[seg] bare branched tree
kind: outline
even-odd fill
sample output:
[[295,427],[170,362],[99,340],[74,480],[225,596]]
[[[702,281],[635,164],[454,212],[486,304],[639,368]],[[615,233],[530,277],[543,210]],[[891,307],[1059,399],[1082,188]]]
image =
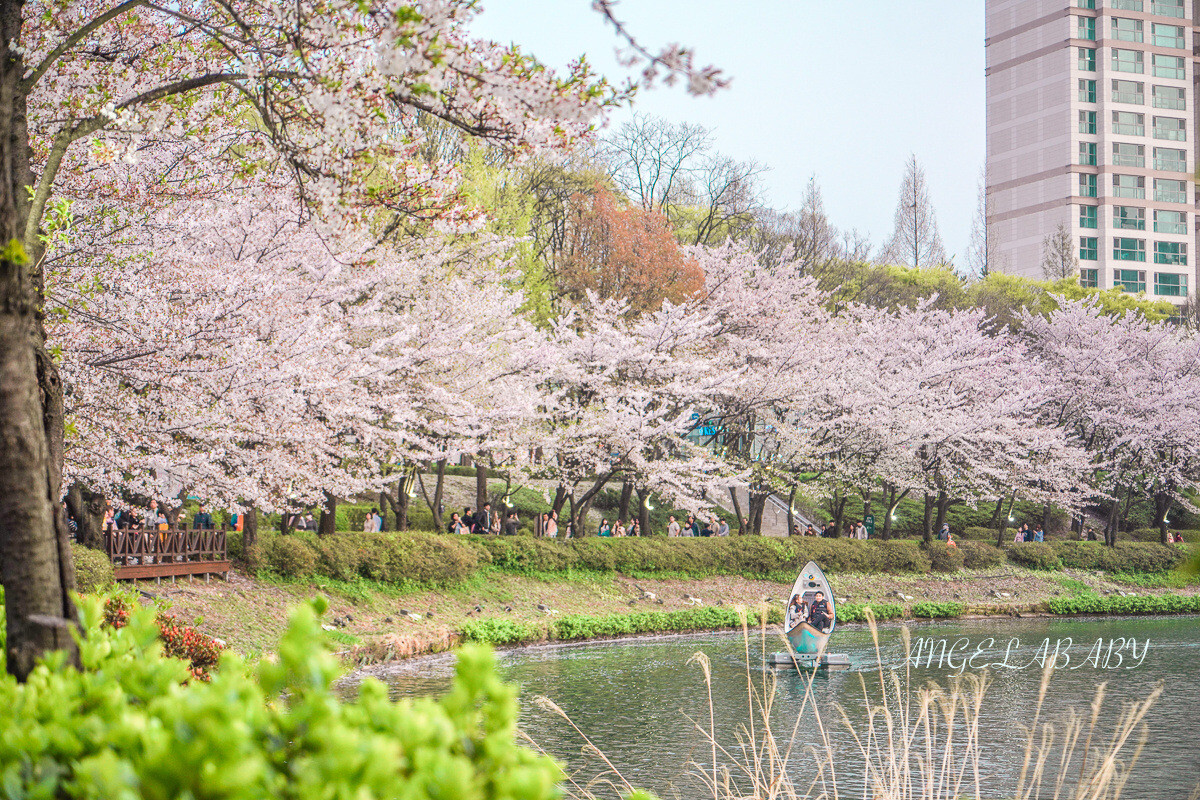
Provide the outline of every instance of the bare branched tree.
[[986,190],[986,173],[981,169],[979,181],[976,212],[972,222],[970,240],[967,253],[967,268],[973,278],[982,279],[992,272],[1002,269],[999,265],[998,243],[994,228],[988,220],[991,209],[991,202]]
[[906,264],[919,267],[943,264],[948,260],[940,237],[936,216],[929,195],[927,180],[923,169],[913,154],[908,162],[895,214],[895,222],[893,234],[879,257],[884,263]]
[[1048,280],[1057,280],[1065,278],[1076,278],[1079,273],[1079,263],[1070,229],[1065,223],[1060,223],[1056,230],[1044,238],[1042,244],[1043,256],[1041,265],[1043,277]]
[[752,231],[757,214],[763,209],[760,180],[765,168],[756,162],[736,160],[716,152],[709,130],[697,125],[669,122],[660,118],[637,115],[598,147],[598,158],[608,169],[615,184],[635,202],[647,209],[656,209],[666,216],[681,241],[690,244],[717,244],[728,238],[740,239]]

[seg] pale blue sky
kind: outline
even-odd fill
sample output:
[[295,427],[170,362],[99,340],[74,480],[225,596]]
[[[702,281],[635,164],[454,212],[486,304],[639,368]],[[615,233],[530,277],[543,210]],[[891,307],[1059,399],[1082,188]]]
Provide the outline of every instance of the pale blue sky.
[[[617,11],[648,46],[678,41],[696,48],[700,64],[714,63],[733,77],[733,85],[714,98],[692,98],[679,88],[660,88],[639,95],[637,110],[713,128],[721,151],[734,157],[758,160],[771,168],[765,177],[769,200],[778,207],[798,207],[808,175],[816,173],[832,222],[842,228],[858,227],[878,246],[889,235],[905,160],[914,152],[926,169],[946,249],[963,265],[984,154],[983,0],[623,0]],[[615,37],[587,0],[483,0],[484,12],[474,26],[475,33],[504,42],[515,41],[550,66],[562,66],[584,51],[601,72],[615,78],[627,75],[614,60]]]

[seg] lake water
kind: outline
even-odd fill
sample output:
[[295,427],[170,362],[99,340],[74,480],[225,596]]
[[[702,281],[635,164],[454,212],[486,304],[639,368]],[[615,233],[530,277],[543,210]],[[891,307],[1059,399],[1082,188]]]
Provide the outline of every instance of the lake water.
[[[1029,725],[1037,707],[1042,662],[1059,656],[1040,719],[1055,722],[1059,736],[1071,710],[1087,719],[1098,683],[1108,684],[1094,740],[1106,745],[1125,704],[1146,697],[1160,681],[1164,692],[1143,718],[1149,735],[1121,796],[1137,800],[1185,800],[1200,783],[1200,617],[1159,618],[1007,619],[909,625],[913,646],[905,650],[900,625],[881,626],[879,657],[867,628],[843,626],[831,640],[830,652],[849,654],[852,669],[815,676],[810,687],[829,742],[840,797],[863,797],[864,757],[836,708],[842,706],[860,737],[866,729],[867,704],[880,702],[879,666],[908,675],[914,688],[935,680],[945,685],[956,673],[987,665],[990,684],[979,715],[979,766],[983,798],[1013,797]],[[747,671],[746,642],[741,634],[723,633],[530,648],[504,652],[497,657],[503,677],[523,687],[522,728],[543,748],[568,764],[582,779],[599,775],[605,768],[596,758],[583,755],[581,737],[558,717],[530,701],[539,694],[557,703],[633,785],[646,788],[665,799],[713,797],[696,775],[697,769],[711,770],[711,744],[691,720],[709,727],[710,706],[701,668],[687,662],[694,653],[704,653],[711,664],[716,739],[732,752],[749,720],[746,675],[759,688],[769,673],[778,676],[771,726],[778,741],[797,743],[785,771],[804,794],[818,772],[814,756],[802,748],[822,741],[821,728],[809,707],[798,719],[809,679],[792,671],[762,668],[762,642],[754,634]],[[402,664],[377,673],[397,696],[438,695],[449,684],[454,658],[445,655]],[[1061,749],[1054,746],[1046,771],[1053,776]],[[1137,745],[1137,733],[1121,755],[1127,764]],[[1083,747],[1081,735],[1070,775],[1076,775]],[[740,759],[719,755],[718,761],[733,770]],[[954,748],[962,748],[964,731],[960,716]],[[1053,797],[1053,781],[1047,778],[1040,796]],[[766,649],[782,649],[771,639]],[[974,795],[973,781],[963,795]]]

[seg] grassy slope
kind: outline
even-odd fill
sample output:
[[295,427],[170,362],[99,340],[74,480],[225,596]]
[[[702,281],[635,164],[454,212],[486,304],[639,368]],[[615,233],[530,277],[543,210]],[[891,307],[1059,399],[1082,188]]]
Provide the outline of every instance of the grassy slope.
[[[168,599],[182,620],[199,621],[199,627],[245,653],[269,652],[281,633],[290,607],[321,591],[331,597],[330,619],[345,623],[330,634],[350,657],[366,660],[397,657],[447,649],[455,643],[454,634],[470,619],[502,618],[517,621],[545,620],[547,615],[536,607],[541,603],[562,614],[622,613],[632,610],[675,610],[693,608],[689,595],[709,604],[754,606],[766,599],[782,604],[790,584],[726,576],[695,580],[646,579],[587,573],[542,578],[489,570],[461,587],[402,594],[384,586],[361,583],[289,583],[232,573],[230,581],[142,584],[143,590]],[[1033,611],[1053,597],[1092,592],[1102,595],[1115,592],[1198,594],[1197,585],[1164,587],[1170,581],[1158,578],[1121,581],[1097,573],[1073,571],[1045,573],[1007,566],[984,572],[961,572],[951,576],[840,575],[831,579],[839,597],[855,602],[895,600],[894,591],[914,597],[906,605],[923,601],[957,601],[971,613],[1017,613]],[[419,621],[404,616],[404,611],[422,615]],[[641,599],[643,591],[655,594],[656,600]],[[997,598],[994,592],[1007,593],[1011,596]]]

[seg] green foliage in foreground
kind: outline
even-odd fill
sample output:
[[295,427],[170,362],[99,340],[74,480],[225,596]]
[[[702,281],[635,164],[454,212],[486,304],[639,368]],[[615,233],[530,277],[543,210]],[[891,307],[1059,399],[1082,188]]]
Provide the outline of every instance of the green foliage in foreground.
[[1100,614],[1125,615],[1200,613],[1200,596],[1163,595],[1143,596],[1110,596],[1104,597],[1093,594],[1063,598],[1055,598],[1049,601],[1049,608],[1053,614]]
[[554,761],[516,744],[517,690],[497,679],[490,651],[472,646],[460,651],[454,687],[443,698],[391,701],[381,682],[365,680],[355,700],[343,700],[331,689],[340,667],[322,647],[317,615],[309,606],[299,608],[279,645],[277,661],[260,663],[253,674],[236,655],[226,653],[211,683],[189,682],[186,663],[162,656],[152,612],[135,612],[128,626],[117,631],[99,626],[99,603],[87,600],[83,608],[89,634],[81,643],[83,671],[67,667],[59,654],[52,655],[21,685],[9,676],[0,677],[0,703],[6,711],[0,738],[0,783],[4,796],[28,798],[226,798],[234,800],[394,797],[447,800],[556,800],[563,773]]

